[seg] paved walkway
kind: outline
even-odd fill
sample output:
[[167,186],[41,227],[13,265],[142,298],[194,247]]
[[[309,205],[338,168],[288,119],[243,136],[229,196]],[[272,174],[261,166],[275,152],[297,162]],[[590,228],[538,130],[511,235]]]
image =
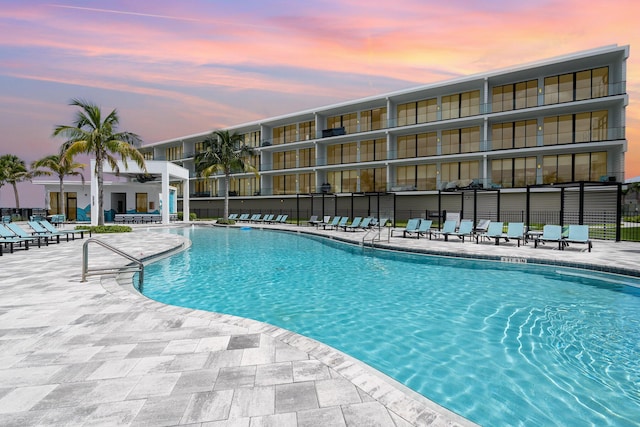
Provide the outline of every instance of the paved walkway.
[[[361,363],[321,343],[271,325],[232,316],[168,306],[149,300],[130,289],[131,277],[117,281],[113,275],[90,276],[86,283],[80,283],[83,239],[22,251],[0,257],[0,426],[123,425],[148,426],[183,425],[220,426],[350,426],[473,425]],[[562,261],[640,271],[637,262],[640,244],[595,241],[591,254],[573,246],[562,252],[544,247],[481,244],[394,238],[384,244],[414,251]],[[136,257],[146,258],[184,248],[190,243],[179,236],[154,233],[152,227],[140,226],[134,232],[98,237]],[[90,268],[122,267],[124,260],[96,245],[90,245]],[[325,232],[309,227],[284,226],[290,230],[325,234],[334,238],[361,241],[364,233]]]

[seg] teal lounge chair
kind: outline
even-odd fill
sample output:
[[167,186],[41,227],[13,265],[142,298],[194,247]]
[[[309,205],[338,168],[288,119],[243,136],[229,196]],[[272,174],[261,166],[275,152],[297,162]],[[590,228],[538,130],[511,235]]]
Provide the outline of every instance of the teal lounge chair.
[[434,221],[430,220],[422,219],[419,226],[417,231],[417,235],[418,239],[422,236],[428,236],[430,240],[431,239],[431,235],[432,229],[431,231],[432,222]]
[[[327,221],[323,221],[322,225],[325,230],[328,228],[331,229],[338,226],[339,222],[340,222],[341,218],[340,216],[335,216],[331,221],[325,220]],[[327,219],[327,217],[324,218]]]
[[526,237],[524,223],[519,222],[508,223],[508,227],[506,235],[504,237],[507,242],[510,240],[517,240],[519,248],[521,241],[526,242]]
[[379,220],[374,224],[372,225],[375,227],[385,227],[389,220],[388,218],[383,218]]
[[503,222],[491,222],[488,226],[486,231],[477,235],[476,238],[477,243],[480,243],[481,240],[485,239],[489,240],[494,239],[495,241],[495,245],[499,245],[500,238],[507,238],[503,234]]
[[458,230],[451,233],[445,235],[445,242],[448,236],[456,236],[461,239],[464,244],[465,237],[471,238],[473,231],[473,221],[469,220],[461,220]]
[[250,222],[257,222],[261,221],[261,214],[253,214],[250,219]]
[[[62,233],[67,235],[67,242],[69,234],[72,238],[73,241],[78,233],[83,240],[85,231],[89,232],[89,237],[91,237],[91,230],[60,230],[56,229],[54,225],[49,222],[45,220],[40,220],[36,225],[41,225],[44,230],[49,232],[52,234],[58,233]],[[36,230],[32,225],[32,229],[33,227],[35,232]]]
[[420,218],[411,218],[413,219],[409,219],[405,227],[401,229],[392,229],[391,232],[391,237],[393,237],[394,232],[402,232],[403,236],[403,237],[407,237],[407,233],[409,235],[411,235],[418,232],[417,231],[419,227],[420,222]]
[[[38,239],[38,247],[42,246],[41,245],[41,241],[44,240],[46,245],[48,245],[50,240],[53,235],[49,234],[30,234],[25,230],[15,223],[9,223],[4,225],[13,232],[17,236],[23,238]],[[59,235],[55,235],[56,239],[56,243],[60,243]]]
[[238,218],[238,214],[234,213],[230,214],[229,213],[228,219],[231,220],[236,220]]
[[360,223],[361,223],[362,219],[361,217],[355,217],[351,223],[352,224],[345,225],[340,227],[345,231],[352,230],[354,230],[359,227]]
[[554,242],[558,242],[558,249],[562,250],[563,243],[562,232],[562,227],[559,225],[545,225],[543,228],[543,234],[535,239],[534,243],[534,247],[537,249],[538,243]]
[[244,214],[240,214],[240,215],[237,219],[237,221],[249,221],[250,219],[250,217],[248,213],[242,213]]
[[448,237],[451,233],[455,233],[456,232],[456,228],[457,220],[453,219],[449,219],[451,220],[445,220],[445,221],[441,230],[436,230],[432,231],[432,235],[435,236],[443,236],[445,241],[448,241]]
[[288,216],[287,214],[283,214],[279,221],[277,222],[281,224],[286,224],[287,222]]
[[1,248],[9,246],[10,250],[10,254],[14,252],[14,246],[16,243],[20,247],[24,247],[25,251],[29,249],[29,243],[32,242],[37,241],[39,246],[40,240],[36,237],[31,237],[25,238],[19,237],[14,233],[3,225],[0,224],[0,256],[2,251]]
[[273,214],[266,214],[262,219],[261,221],[264,223],[271,223],[273,220],[275,215]]
[[569,243],[575,243],[586,244],[589,252],[591,252],[592,246],[592,242],[589,238],[589,229],[588,225],[569,225],[568,230],[568,236],[564,240],[565,245],[562,247],[564,250],[564,246],[568,246]]
[[338,217],[339,219],[339,221],[335,226],[331,227],[335,230],[337,230],[339,228],[345,227],[346,226],[349,219],[349,217]]
[[358,228],[358,229],[363,230],[370,228],[372,225],[373,217],[365,217],[361,222]]

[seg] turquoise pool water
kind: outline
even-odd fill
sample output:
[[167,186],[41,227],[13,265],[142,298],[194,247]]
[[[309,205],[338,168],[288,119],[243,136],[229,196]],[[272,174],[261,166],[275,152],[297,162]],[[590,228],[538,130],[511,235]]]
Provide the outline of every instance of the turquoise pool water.
[[145,267],[144,295],[159,301],[181,306],[232,314],[267,322],[319,340],[365,362],[434,401],[484,426],[522,425],[533,426],[552,425],[637,426],[640,422],[640,289],[634,279],[571,270],[372,251],[332,241],[288,233],[258,230],[190,228],[173,231],[187,234],[193,242],[192,249]]

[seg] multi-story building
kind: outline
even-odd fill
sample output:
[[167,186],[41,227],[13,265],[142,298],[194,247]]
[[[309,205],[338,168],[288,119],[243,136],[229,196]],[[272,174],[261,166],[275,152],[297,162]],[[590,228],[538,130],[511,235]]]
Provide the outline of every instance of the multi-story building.
[[[273,209],[294,195],[321,193],[342,194],[378,192],[400,194],[418,209],[442,191],[466,189],[501,190],[504,204],[523,205],[522,195],[533,185],[587,182],[618,182],[624,179],[625,130],[626,86],[626,63],[630,47],[615,45],[571,54],[537,62],[450,80],[229,127],[229,131],[242,135],[246,144],[254,148],[256,155],[250,161],[259,171],[259,176],[238,173],[227,191],[255,209]],[[225,190],[223,177],[198,178],[194,164],[194,155],[202,149],[207,132],[146,145],[141,150],[147,159],[175,161],[191,172],[190,197],[192,211],[217,206]]]

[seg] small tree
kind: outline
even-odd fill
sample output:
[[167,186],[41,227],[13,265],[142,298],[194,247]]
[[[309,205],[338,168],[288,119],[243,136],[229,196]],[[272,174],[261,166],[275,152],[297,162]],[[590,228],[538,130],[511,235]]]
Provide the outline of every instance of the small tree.
[[254,150],[245,144],[242,136],[236,133],[230,134],[228,130],[219,130],[213,132],[204,142],[204,151],[196,155],[195,160],[196,168],[200,176],[207,177],[216,173],[220,173],[224,174],[224,208],[223,219],[227,222],[229,214],[229,186],[232,173],[245,172],[253,172],[258,175],[257,170],[245,160],[254,154]]
[[84,169],[85,165],[81,163],[73,161],[72,157],[67,155],[68,144],[62,144],[59,150],[59,153],[47,156],[33,162],[31,166],[33,176],[40,176],[45,175],[50,176],[54,175],[58,177],[59,181],[59,192],[60,214],[66,215],[66,205],[64,189],[64,176],[80,176],[83,184],[85,181],[83,174],[78,169]]
[[97,205],[98,217],[98,225],[104,225],[103,204],[103,163],[107,161],[115,173],[120,173],[115,155],[119,155],[125,167],[129,158],[135,161],[137,165],[146,172],[146,168],[143,156],[136,147],[142,142],[138,135],[128,132],[115,132],[119,123],[119,118],[115,109],[103,119],[101,109],[94,104],[84,101],[73,99],[70,105],[80,107],[72,126],[60,125],[55,128],[53,135],[66,137],[69,145],[66,151],[67,156],[73,156],[79,153],[85,153],[95,156],[95,169],[98,191]]
[[8,183],[12,185],[14,192],[16,207],[18,210],[20,208],[19,195],[17,187],[17,183],[31,179],[31,175],[27,169],[24,161],[15,155],[7,154],[0,157],[0,182],[4,183]]

